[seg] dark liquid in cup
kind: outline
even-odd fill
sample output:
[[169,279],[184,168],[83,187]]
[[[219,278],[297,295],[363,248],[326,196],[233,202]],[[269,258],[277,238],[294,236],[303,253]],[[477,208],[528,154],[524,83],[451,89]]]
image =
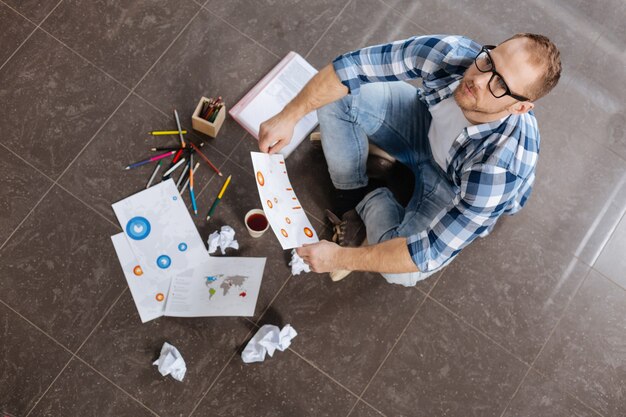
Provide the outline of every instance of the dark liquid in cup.
[[266,218],[263,214],[260,214],[256,213],[258,214],[253,214],[249,217],[248,218],[247,223],[250,228],[251,229],[255,231],[261,231],[265,230],[268,225],[268,222]]

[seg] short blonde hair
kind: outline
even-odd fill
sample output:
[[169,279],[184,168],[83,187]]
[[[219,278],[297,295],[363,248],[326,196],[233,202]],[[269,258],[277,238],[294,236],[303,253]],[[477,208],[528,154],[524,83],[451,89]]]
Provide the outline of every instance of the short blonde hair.
[[542,35],[529,33],[518,33],[503,42],[503,43],[513,39],[523,38],[528,41],[527,45],[529,52],[531,52],[531,65],[545,68],[544,74],[529,90],[531,100],[534,101],[548,94],[557,84],[560,78],[562,68],[559,51],[555,44],[548,38]]

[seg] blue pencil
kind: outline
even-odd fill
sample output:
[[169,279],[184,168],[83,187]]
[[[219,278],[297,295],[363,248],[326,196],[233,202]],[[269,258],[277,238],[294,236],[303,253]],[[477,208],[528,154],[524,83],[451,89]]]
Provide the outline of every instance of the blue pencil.
[[191,154],[190,157],[190,164],[189,179],[190,179],[189,183],[190,191],[190,195],[194,212],[195,215],[197,215],[197,209],[193,186],[194,185],[193,176],[193,166],[192,168],[193,162],[193,154]]

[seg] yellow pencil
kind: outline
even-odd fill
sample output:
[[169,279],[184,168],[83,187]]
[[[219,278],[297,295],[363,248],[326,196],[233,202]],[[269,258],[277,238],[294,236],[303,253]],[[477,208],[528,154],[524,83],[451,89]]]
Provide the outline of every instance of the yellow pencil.
[[[180,131],[176,130],[174,131],[152,131],[147,133],[150,135],[156,136],[165,135],[178,135]],[[187,132],[186,130],[182,130],[182,134],[186,134]]]
[[208,213],[206,220],[209,220],[213,213],[215,209],[225,192],[231,180],[232,175],[229,175],[222,187],[218,195],[212,205]]

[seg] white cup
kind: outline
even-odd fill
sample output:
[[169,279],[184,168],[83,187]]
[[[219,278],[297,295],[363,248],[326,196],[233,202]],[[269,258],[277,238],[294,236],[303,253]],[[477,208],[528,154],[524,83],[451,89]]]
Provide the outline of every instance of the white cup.
[[[259,238],[269,229],[269,223],[262,209],[251,209],[245,216],[244,222],[249,233],[253,238]],[[261,230],[257,230],[259,225],[254,222],[260,222],[261,224],[264,220],[264,225],[265,227]],[[249,221],[252,221],[254,228],[250,225]]]

